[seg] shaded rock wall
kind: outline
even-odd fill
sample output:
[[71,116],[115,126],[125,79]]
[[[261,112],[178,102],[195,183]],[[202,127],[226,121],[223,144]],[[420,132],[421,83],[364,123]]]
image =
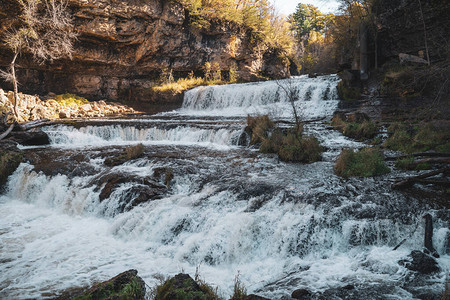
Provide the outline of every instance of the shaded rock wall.
[[[218,62],[224,72],[233,67],[237,69],[239,77],[245,80],[253,80],[260,74],[276,77],[285,77],[290,73],[287,64],[278,58],[277,51],[264,46],[252,44],[248,30],[235,24],[219,20],[212,21],[209,29],[199,29],[190,25],[188,12],[177,2],[161,0],[134,0],[130,1],[118,0],[70,0],[70,9],[74,18],[75,29],[79,35],[72,60],[62,60],[37,66],[27,55],[20,57],[18,74],[23,92],[44,94],[51,91],[58,93],[71,92],[95,99],[103,98],[126,101],[158,101],[150,90],[158,77],[161,69],[166,67],[174,69],[175,75],[185,75],[192,70],[200,72],[205,62]],[[19,13],[15,0],[5,0],[0,2],[0,17],[2,21],[0,28],[0,35],[10,28]],[[5,48],[0,48],[0,66],[5,68],[11,59],[11,53]],[[1,83],[2,88],[10,88],[5,83]]]
[[450,36],[450,2],[439,0],[420,0],[420,4],[422,8],[423,19],[419,4],[419,0],[379,0],[376,16],[378,23],[379,33],[378,37],[379,45],[379,55],[384,61],[393,58],[398,59],[399,53],[405,53],[418,56],[420,51],[423,53],[426,60],[425,47],[425,39],[423,21],[425,22],[426,31],[430,57],[431,61],[438,61],[448,59]]

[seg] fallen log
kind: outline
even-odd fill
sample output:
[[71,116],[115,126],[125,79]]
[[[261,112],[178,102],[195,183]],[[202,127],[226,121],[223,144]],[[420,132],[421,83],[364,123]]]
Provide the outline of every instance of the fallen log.
[[445,175],[449,173],[450,173],[450,168],[442,168],[437,170],[429,172],[419,175],[396,181],[392,186],[394,188],[403,188],[415,184],[413,183],[418,183],[419,181],[429,177],[435,176],[441,174],[441,173]]
[[33,121],[23,124],[19,125],[20,130],[25,131],[38,127],[46,125],[52,122],[51,120],[47,119],[42,119],[40,120]]
[[[322,121],[327,118],[325,117],[321,117],[323,118],[319,118],[310,120],[301,121],[300,123],[305,124],[312,123],[320,121]],[[285,124],[294,126],[295,124],[295,122],[283,120],[276,120],[278,121],[274,121],[274,123],[279,124]]]
[[450,157],[450,153],[432,152],[420,152],[418,153],[414,153],[406,155],[402,155],[394,157],[386,157],[385,160],[388,161],[394,161],[394,160],[407,158],[414,157],[439,157],[446,158]]

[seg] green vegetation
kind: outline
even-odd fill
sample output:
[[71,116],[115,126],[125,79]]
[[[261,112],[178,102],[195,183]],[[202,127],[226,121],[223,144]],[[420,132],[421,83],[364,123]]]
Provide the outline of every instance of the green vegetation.
[[414,158],[415,157],[410,156],[410,157],[403,158],[396,161],[395,166],[397,168],[405,170],[426,170],[431,169],[431,165],[428,163],[417,163]]
[[89,102],[88,100],[84,98],[73,94],[67,93],[66,94],[58,95],[52,100],[54,100],[60,104],[64,106],[70,107],[71,106],[80,106],[86,104],[90,103]]
[[22,161],[23,157],[23,152],[18,152],[7,151],[3,152],[0,152],[0,190],[4,187],[8,177],[14,172]]
[[379,149],[375,148],[364,148],[356,152],[351,149],[343,149],[336,162],[334,169],[337,175],[345,178],[357,176],[358,177],[368,177],[380,175],[388,173],[390,170],[386,165],[382,154]]
[[74,297],[73,300],[98,300],[115,299],[119,300],[140,299],[144,299],[145,295],[145,289],[143,289],[142,282],[135,276],[131,281],[124,285],[117,285],[113,282],[102,283],[92,288],[82,295]]
[[219,85],[234,83],[238,82],[237,72],[235,68],[231,67],[228,72],[228,80],[225,80],[222,75],[222,71],[219,63],[215,62],[211,63],[207,61],[203,67],[204,77],[195,77],[192,71],[188,74],[187,78],[179,78],[175,80],[172,74],[172,70],[166,68],[161,70],[160,79],[160,84],[152,87],[152,91],[156,93],[165,93],[178,94],[184,91],[198,86]]
[[383,146],[389,149],[406,153],[421,152],[431,150],[448,153],[450,152],[450,125],[446,123],[424,123],[417,126],[408,126],[404,124],[394,123],[388,128],[389,138],[384,142]]
[[248,126],[247,131],[251,133],[251,138],[250,145],[259,145],[261,153],[277,153],[282,161],[291,162],[298,162],[311,163],[320,160],[323,150],[318,141],[315,137],[307,137],[303,136],[303,130],[302,125],[296,128],[284,129],[276,127],[267,115],[263,116],[253,117],[248,116],[247,120]]
[[182,4],[188,10],[190,18],[189,19],[192,25],[200,29],[209,28],[215,24],[219,20],[223,20],[244,26],[248,29],[251,37],[251,41],[255,44],[264,44],[273,48],[279,49],[286,54],[292,47],[293,41],[290,32],[290,27],[286,20],[275,13],[275,10],[268,0],[249,0],[245,1],[237,0],[217,0],[213,1],[191,0],[172,0]]
[[378,131],[376,125],[371,121],[366,119],[354,120],[354,122],[349,122],[345,120],[342,116],[338,114],[333,117],[332,122],[333,127],[341,132],[346,136],[358,140],[365,140],[369,139],[374,138]]
[[189,276],[185,274],[179,274],[174,277],[167,280],[162,284],[156,287],[155,296],[155,300],[219,300],[220,298],[217,294],[209,285],[202,281],[198,280],[196,281]]

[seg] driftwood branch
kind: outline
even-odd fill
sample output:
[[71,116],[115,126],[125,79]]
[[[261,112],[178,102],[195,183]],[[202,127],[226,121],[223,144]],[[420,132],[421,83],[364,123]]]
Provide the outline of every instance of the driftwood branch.
[[14,127],[14,122],[5,132],[0,135],[0,140],[4,139],[6,137],[10,134]]
[[46,125],[52,122],[51,120],[47,119],[43,119],[39,120],[33,121],[20,125],[19,126],[22,131],[26,131],[34,128]]
[[401,188],[409,186],[415,183],[420,183],[418,182],[427,183],[434,183],[439,182],[439,184],[441,184],[445,181],[441,180],[428,180],[424,181],[424,179],[441,174],[446,174],[450,173],[450,168],[443,168],[430,172],[429,172],[416,176],[410,177],[406,179],[403,179],[398,181],[393,184],[393,188]]

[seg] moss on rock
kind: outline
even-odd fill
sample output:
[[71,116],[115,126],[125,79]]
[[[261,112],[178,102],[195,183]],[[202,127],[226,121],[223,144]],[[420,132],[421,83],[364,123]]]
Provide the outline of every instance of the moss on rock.
[[[138,276],[136,270],[129,270],[114,277],[107,281],[97,284],[78,296],[66,298],[68,299],[79,300],[126,300],[130,299],[137,300],[145,299],[145,282]],[[65,297],[60,297],[59,300],[66,299]]]
[[155,300],[216,300],[220,299],[214,290],[208,285],[202,282],[198,282],[193,279],[187,274],[179,274],[169,279],[161,285],[156,288],[156,293]]

